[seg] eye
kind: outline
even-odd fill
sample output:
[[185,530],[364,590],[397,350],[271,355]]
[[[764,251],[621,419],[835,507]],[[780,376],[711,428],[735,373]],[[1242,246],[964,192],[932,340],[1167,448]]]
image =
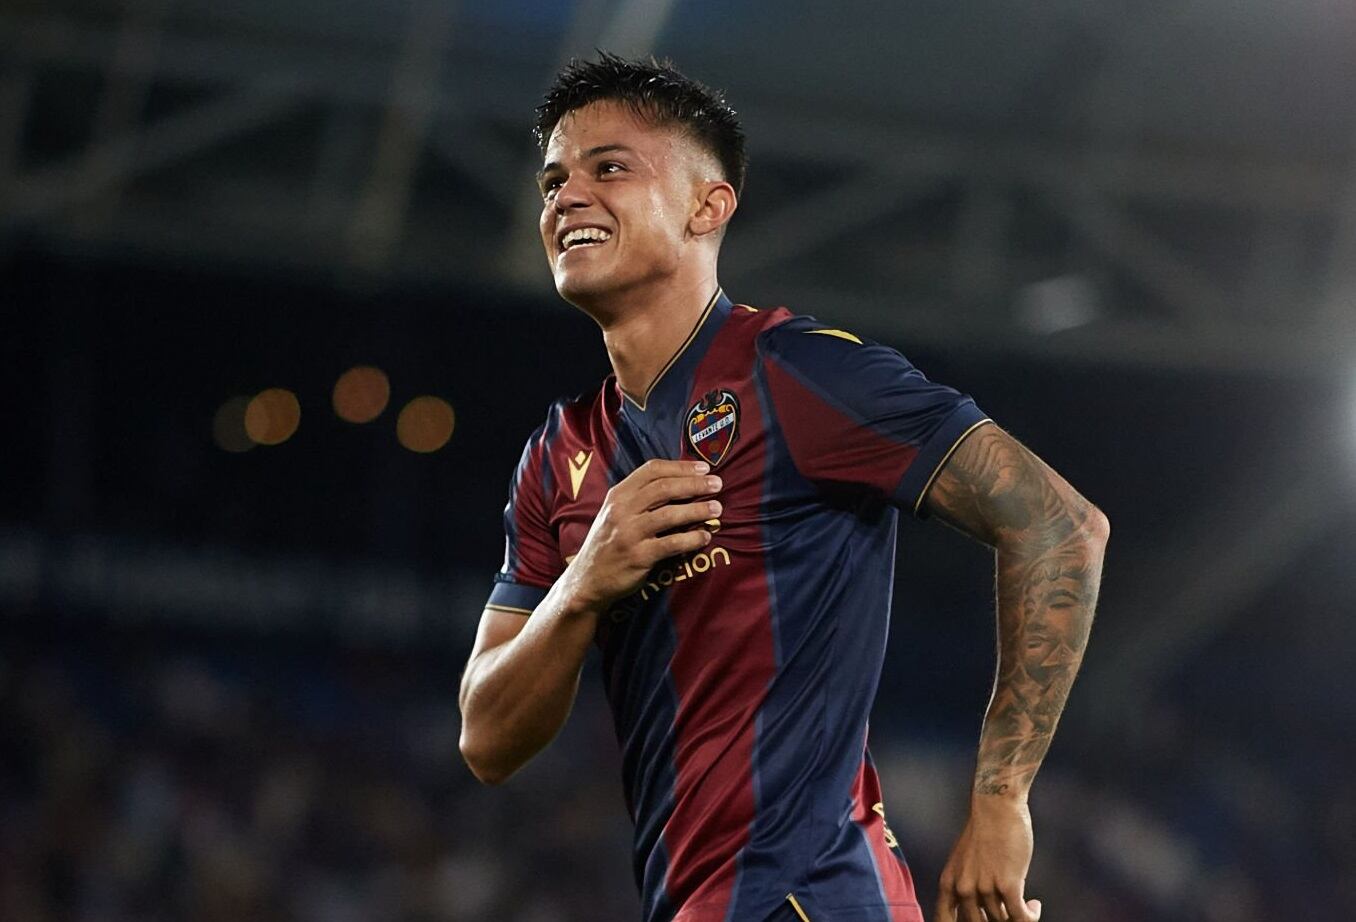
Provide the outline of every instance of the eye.
[[598,171],[600,175],[608,175],[626,171],[624,165],[615,161],[607,161],[600,164]]
[[563,184],[563,180],[559,175],[554,175],[543,180],[541,184],[541,192],[544,198],[550,198],[559,188]]

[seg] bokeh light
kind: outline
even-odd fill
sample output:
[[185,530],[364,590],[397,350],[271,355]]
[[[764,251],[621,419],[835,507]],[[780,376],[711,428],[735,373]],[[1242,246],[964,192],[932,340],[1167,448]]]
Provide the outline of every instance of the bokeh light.
[[246,430],[245,421],[246,411],[250,401],[248,397],[238,396],[227,400],[219,407],[214,416],[212,430],[214,442],[223,450],[233,453],[243,453],[254,447],[255,443]]
[[402,446],[412,451],[426,453],[437,451],[449,441],[455,427],[455,412],[448,402],[438,397],[425,395],[417,397],[408,402],[401,411],[397,421],[397,438]]
[[260,445],[277,445],[289,439],[298,428],[300,417],[300,407],[296,396],[291,391],[281,388],[270,388],[259,393],[249,402],[244,418],[245,429],[249,437]]
[[355,366],[342,374],[335,384],[332,399],[334,411],[343,420],[357,424],[367,423],[377,418],[386,408],[390,395],[389,377],[380,369],[372,366]]

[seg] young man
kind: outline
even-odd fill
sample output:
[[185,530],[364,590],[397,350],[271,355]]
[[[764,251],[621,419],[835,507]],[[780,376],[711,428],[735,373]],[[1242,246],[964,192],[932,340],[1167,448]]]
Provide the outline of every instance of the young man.
[[889,828],[865,737],[885,647],[898,509],[936,516],[996,548],[1000,661],[993,697],[983,724],[969,818],[941,877],[940,920],[1036,920],[1041,906],[1022,892],[1034,842],[1026,798],[1082,658],[1093,614],[1109,524],[1101,513],[956,391],[928,381],[897,352],[805,317],[733,304],[717,286],[717,255],[744,179],[743,139],[733,112],[717,95],[667,67],[606,57],[562,71],[539,110],[543,245],[559,293],[598,322],[615,373],[589,394],[557,403],[526,445],[505,510],[507,548],[461,686],[462,753],[482,782],[501,783],[551,740],[569,714],[587,647],[597,643],[622,753],[626,800],[635,825],[635,870],[647,922],[710,922],[922,920],[910,874]]

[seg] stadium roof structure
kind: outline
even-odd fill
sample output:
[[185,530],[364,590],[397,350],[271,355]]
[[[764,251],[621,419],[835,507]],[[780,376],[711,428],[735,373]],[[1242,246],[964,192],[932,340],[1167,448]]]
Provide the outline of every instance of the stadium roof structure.
[[808,305],[881,338],[1073,361],[1313,375],[1345,370],[1356,309],[1356,7],[1336,0],[1029,3],[725,3],[714,0],[516,0],[483,5],[435,0],[355,0],[342,4],[261,0],[18,0],[0,13],[0,175],[5,233],[34,234],[63,247],[143,252],[321,272],[482,284],[550,296],[535,237],[531,108],[558,63],[596,48],[672,57],[686,71],[728,91],[750,134],[751,180],[723,265],[728,289],[753,300]]

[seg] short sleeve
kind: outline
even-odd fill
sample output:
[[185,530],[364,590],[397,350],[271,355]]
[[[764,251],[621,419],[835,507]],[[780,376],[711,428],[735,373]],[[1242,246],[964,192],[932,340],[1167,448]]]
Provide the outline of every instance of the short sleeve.
[[494,582],[486,607],[529,615],[542,600],[563,569],[558,544],[549,524],[547,498],[550,494],[549,471],[544,462],[545,456],[546,426],[542,426],[528,440],[510,486],[509,499],[504,511],[505,555],[503,564],[494,577]]
[[924,517],[923,500],[933,478],[966,434],[989,420],[971,398],[948,386],[930,381],[898,351],[840,330],[826,328],[810,317],[797,317],[761,334],[762,368],[776,421],[796,469],[810,481],[825,485],[853,485],[866,488],[891,503]]

